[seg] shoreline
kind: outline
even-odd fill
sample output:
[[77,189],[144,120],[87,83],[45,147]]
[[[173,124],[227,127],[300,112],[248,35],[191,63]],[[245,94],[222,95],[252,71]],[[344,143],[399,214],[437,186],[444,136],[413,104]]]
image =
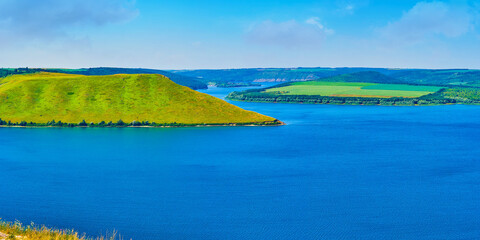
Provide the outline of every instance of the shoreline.
[[254,102],[261,103],[281,103],[304,104],[345,105],[360,105],[383,106],[429,106],[452,105],[460,104],[467,105],[480,105],[480,88],[452,87],[450,88],[443,88],[436,92],[412,98],[406,97],[390,97],[386,98],[377,96],[368,97],[362,96],[336,96],[332,95],[327,96],[319,95],[286,95],[275,92],[271,93],[264,91],[269,88],[251,90],[247,90],[239,92],[234,91],[227,95],[225,99],[232,101]]
[[275,122],[271,122],[267,124],[256,124],[252,123],[242,124],[237,123],[217,124],[203,124],[185,125],[179,124],[181,125],[167,125],[161,126],[163,125],[155,126],[144,125],[136,126],[127,126],[129,125],[121,126],[59,126],[51,125],[39,126],[31,125],[33,126],[11,125],[0,125],[0,128],[182,128],[193,127],[197,128],[204,127],[270,127],[283,126],[287,125],[282,121],[276,120]]
[[310,105],[326,105],[347,106],[375,106],[396,107],[419,107],[440,106],[456,105],[475,106],[480,106],[480,103],[474,103],[470,104],[464,103],[456,103],[434,104],[422,104],[408,105],[382,104],[357,104],[335,103],[320,103],[298,102],[283,102],[261,101],[250,101],[234,99],[228,99],[226,100],[233,101],[251,103],[260,103],[281,104],[289,104]]
[[233,98],[229,98],[228,96],[224,99],[231,101],[241,102],[254,103],[260,103],[283,104],[294,104],[317,105],[326,105],[349,106],[375,106],[398,107],[412,107],[435,106],[457,105],[474,106],[479,106],[480,102],[474,102],[470,103],[465,101],[463,102],[458,101],[456,102],[437,103],[425,104],[359,104],[344,102],[340,103],[336,102],[323,103],[323,102],[306,101],[300,102],[302,101],[256,101],[241,99]]

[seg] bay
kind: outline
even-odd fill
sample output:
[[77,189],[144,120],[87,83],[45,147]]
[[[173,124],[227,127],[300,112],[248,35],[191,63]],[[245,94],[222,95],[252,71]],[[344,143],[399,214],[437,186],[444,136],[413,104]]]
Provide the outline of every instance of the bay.
[[[480,235],[480,106],[459,105],[416,107],[350,106],[252,103],[231,102],[240,107],[278,118],[288,125],[277,127],[128,128],[0,128],[0,216],[3,220],[29,222],[60,228],[74,229],[95,236],[115,229],[126,239],[144,240],[155,239],[477,239]],[[222,98],[232,89],[212,88],[203,92]]]

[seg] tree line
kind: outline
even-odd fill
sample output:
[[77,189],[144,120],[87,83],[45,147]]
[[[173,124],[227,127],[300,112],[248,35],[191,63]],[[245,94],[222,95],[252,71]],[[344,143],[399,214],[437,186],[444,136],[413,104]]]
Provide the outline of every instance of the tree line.
[[58,121],[53,120],[46,123],[37,123],[24,121],[18,122],[13,122],[4,120],[0,118],[0,126],[11,126],[34,127],[140,127],[144,126],[155,127],[177,127],[200,126],[226,126],[230,125],[235,126],[258,125],[278,125],[282,123],[277,120],[269,122],[234,123],[179,123],[175,122],[171,123],[160,123],[145,121],[134,121],[130,123],[126,123],[122,120],[119,120],[116,122],[109,121],[109,122],[102,121],[98,123],[88,123],[84,120],[79,123],[69,123]]

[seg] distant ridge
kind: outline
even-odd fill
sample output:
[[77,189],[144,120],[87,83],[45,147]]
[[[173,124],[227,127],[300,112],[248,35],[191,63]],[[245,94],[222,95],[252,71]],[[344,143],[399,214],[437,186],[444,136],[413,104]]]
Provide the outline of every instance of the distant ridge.
[[378,83],[396,83],[399,81],[394,78],[385,75],[378,72],[372,71],[362,71],[364,72],[359,72],[329,77],[318,79],[318,81],[340,82],[357,82]]
[[189,70],[177,70],[172,72],[183,75],[200,78],[204,81],[219,83],[223,83],[227,82],[232,83],[241,82],[245,83],[258,82],[282,82],[307,81],[348,74],[363,72],[377,72],[397,80],[396,82],[411,84],[446,85],[471,86],[480,86],[480,70],[466,69],[409,69],[387,68],[350,68],[346,67],[334,68],[315,67],[313,68],[258,68],[236,69],[223,69],[213,70],[209,69]]
[[211,84],[222,87],[232,87],[257,85],[262,82],[284,82],[307,81],[315,80],[347,74],[351,74],[363,72],[377,72],[396,80],[392,82],[411,84],[444,85],[467,86],[480,87],[480,70],[468,69],[411,69],[389,68],[350,68],[346,67],[338,68],[260,68],[230,69],[178,70],[161,70],[137,68],[118,68],[101,67],[97,68],[73,69],[38,69],[20,68],[14,69],[0,68],[0,78],[12,74],[32,73],[43,71],[89,75],[133,74],[161,74],[168,77],[173,81],[181,85],[189,87],[193,89],[207,89],[207,84]]

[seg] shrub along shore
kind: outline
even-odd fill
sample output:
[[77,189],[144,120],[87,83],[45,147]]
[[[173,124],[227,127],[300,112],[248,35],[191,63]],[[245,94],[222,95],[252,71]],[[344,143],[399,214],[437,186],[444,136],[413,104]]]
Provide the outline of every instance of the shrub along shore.
[[84,120],[79,123],[66,123],[61,121],[57,121],[53,120],[46,123],[38,123],[22,121],[23,122],[13,122],[0,119],[0,127],[190,127],[213,126],[273,126],[284,125],[284,123],[278,120],[262,122],[240,123],[196,123],[192,124],[180,123],[172,122],[174,123],[158,123],[146,121],[134,121],[130,123],[126,123],[121,120],[114,122],[110,121],[108,123],[104,121],[97,123],[88,123]]

